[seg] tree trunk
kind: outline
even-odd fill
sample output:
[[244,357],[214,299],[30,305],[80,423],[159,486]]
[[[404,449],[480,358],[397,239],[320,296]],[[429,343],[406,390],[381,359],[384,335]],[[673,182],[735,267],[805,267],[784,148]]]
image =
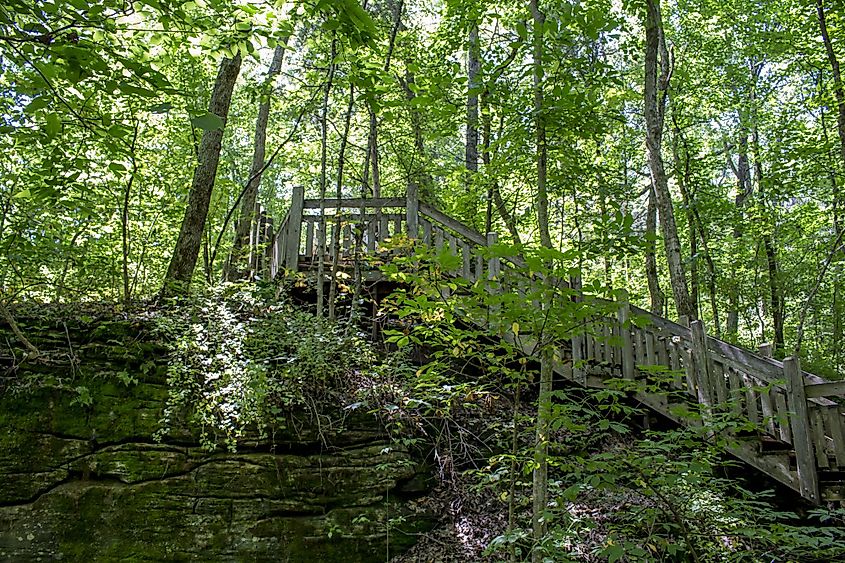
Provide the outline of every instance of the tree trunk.
[[225,126],[216,129],[203,131],[198,154],[198,164],[195,170],[186,210],[177,242],[166,276],[162,294],[166,295],[187,290],[196,265],[207,217],[219,160],[222,140],[234,86],[240,70],[241,62],[240,54],[232,58],[224,58],[221,62],[209,105],[209,112],[220,118]]
[[[412,102],[417,97],[414,91],[415,83],[415,74],[406,70],[402,83],[406,99],[409,103],[409,114],[414,141],[414,156],[408,169],[408,185],[414,184],[421,200],[426,201],[433,201],[433,181],[425,169],[425,147],[422,126],[422,117],[418,109]],[[422,164],[416,163],[418,158]]]
[[541,544],[543,539],[547,532],[547,525],[544,516],[548,506],[548,455],[549,433],[553,414],[552,410],[553,352],[545,348],[541,353],[541,365],[539,382],[537,416],[534,455],[534,462],[535,468],[532,475],[532,528],[534,545],[531,556],[532,563],[541,563],[545,560]]
[[646,143],[649,166],[655,193],[672,289],[678,315],[693,319],[697,318],[688,290],[682,259],[682,251],[676,225],[672,200],[665,171],[661,150],[667,90],[671,76],[671,63],[669,53],[665,44],[659,0],[647,0],[646,32],[645,85],[644,91],[646,130]]
[[656,238],[657,208],[655,191],[652,185],[649,189],[646,223],[646,238],[645,267],[648,285],[650,300],[650,310],[653,314],[661,316],[665,314],[665,295],[660,287],[656,257],[656,246],[655,242]]
[[[681,193],[683,205],[686,211],[686,215],[690,248],[689,256],[690,270],[690,297],[693,305],[698,313],[700,300],[698,258],[699,250],[692,202],[689,197],[688,185],[690,177],[690,154],[685,150],[682,159],[680,148],[680,129],[676,124],[672,138],[672,151],[674,163],[674,171],[677,184]],[[676,117],[673,110],[673,119]]]
[[[770,295],[770,306],[773,323],[773,330],[774,334],[773,349],[776,351],[785,349],[785,337],[784,333],[785,315],[784,298],[780,281],[779,266],[776,249],[771,232],[765,231],[762,237],[766,256]],[[754,164],[759,193],[762,199],[764,195],[764,177],[759,142],[759,135],[756,122],[754,122],[752,132],[752,146],[754,157]]]
[[326,84],[325,85],[320,118],[321,136],[321,158],[319,184],[319,199],[320,203],[319,230],[317,240],[318,254],[316,315],[319,319],[323,316],[324,300],[324,289],[325,259],[327,222],[325,212],[325,204],[327,184],[328,114],[330,96],[336,68],[335,61],[337,50],[337,38],[333,36],[330,49],[329,62]]
[[122,260],[123,294],[124,305],[128,307],[131,300],[131,293],[129,269],[130,247],[130,239],[129,208],[133,183],[138,170],[138,164],[135,155],[135,151],[137,144],[137,140],[140,124],[136,121],[134,125],[133,136],[129,147],[130,151],[130,159],[132,163],[132,168],[124,189],[124,193],[121,216]]
[[248,277],[248,254],[255,250],[249,249],[250,233],[256,220],[257,206],[257,200],[265,159],[266,136],[271,104],[273,82],[281,69],[287,42],[287,38],[276,47],[264,85],[255,128],[254,147],[253,157],[247,185],[241,200],[241,205],[232,248],[229,260],[226,265],[225,279],[232,281]]
[[[837,104],[837,115],[838,133],[840,141],[840,154],[842,161],[843,167],[845,167],[845,87],[842,81],[840,67],[827,27],[823,0],[816,1],[818,19],[822,38],[825,48],[829,64],[830,64],[834,81],[834,93]],[[841,211],[839,197],[839,193],[834,193],[834,202],[835,209]],[[836,218],[837,226],[841,229],[839,222],[842,218],[837,215]]]
[[[837,120],[841,163],[845,175],[845,86],[843,86],[839,62],[835,52],[828,32],[823,0],[817,0],[816,5],[820,31],[829,63],[834,78],[834,92],[837,108]],[[841,285],[839,281],[842,276],[842,265],[838,260],[835,265],[835,278],[833,286],[833,349],[834,361],[838,363],[842,350],[843,332]],[[843,229],[843,222],[842,215],[843,203],[840,188],[841,184],[833,173],[831,180],[833,217],[835,236],[840,239]]]
[[[349,91],[349,99],[344,121],[344,126],[339,146],[337,162],[336,196],[339,201],[342,197],[343,178],[345,167],[346,150],[348,142],[351,120],[354,108],[355,98],[354,84],[350,84]],[[334,230],[335,228],[334,246],[328,302],[328,315],[331,320],[336,320],[336,308],[337,278],[342,245],[341,227],[342,215],[339,208],[335,218]],[[362,213],[361,222],[365,221]]]
[[[709,246],[707,233],[697,207],[694,195],[690,186],[692,161],[689,148],[677,123],[675,121],[675,138],[677,142],[673,147],[673,152],[683,150],[683,165],[681,170],[679,154],[674,155],[676,170],[679,178],[678,185],[681,192],[683,203],[687,211],[687,217],[690,224],[689,235],[692,241],[700,241],[707,274],[706,282],[714,329],[714,336],[721,338],[721,322],[717,298],[716,278],[717,279],[715,266]],[[697,310],[699,303],[699,292],[695,290],[693,302]],[[691,242],[691,256],[696,256],[698,251],[697,246]],[[690,274],[695,275],[696,270],[692,270]],[[676,117],[673,111],[673,122]]]
[[[745,204],[752,192],[752,186],[748,156],[748,133],[743,124],[738,144],[738,161],[735,167],[729,154],[729,163],[737,179],[737,194],[735,200],[737,216],[734,220],[733,234],[734,244],[734,250],[739,251],[738,247],[743,236],[744,208]],[[736,339],[738,332],[739,308],[739,288],[736,274],[738,270],[734,262],[729,289],[726,328],[727,335],[732,339]],[[741,124],[745,123],[745,118],[740,114],[739,119]]]
[[480,68],[480,51],[477,20],[470,23],[467,46],[467,63],[468,89],[466,107],[466,130],[465,165],[467,172],[466,185],[468,191],[478,169],[479,119],[479,92],[478,75]]
[[[543,515],[548,506],[548,436],[552,415],[551,395],[553,371],[552,366],[552,351],[543,349],[541,364],[537,413],[532,492],[533,498],[532,517],[533,547],[531,555],[531,563],[541,563],[544,558],[541,544],[548,529]],[[537,215],[541,244],[548,248],[552,247],[549,227],[548,210],[548,198],[546,186],[547,172],[547,154],[543,88],[543,41],[545,16],[539,8],[539,0],[529,0],[529,6],[533,21],[533,62],[534,116],[536,137],[537,173]],[[545,283],[552,284],[551,278],[547,275]]]
[[543,46],[545,15],[539,8],[539,0],[530,0],[529,5],[533,20],[533,65],[534,115],[536,139],[537,171],[537,214],[540,239],[543,246],[551,248],[552,244],[550,235],[548,211],[547,176],[547,146],[544,110],[543,75]]

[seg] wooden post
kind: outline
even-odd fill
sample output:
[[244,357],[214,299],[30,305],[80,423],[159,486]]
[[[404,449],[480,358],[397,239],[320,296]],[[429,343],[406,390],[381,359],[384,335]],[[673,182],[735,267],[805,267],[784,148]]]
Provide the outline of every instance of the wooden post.
[[300,237],[304,204],[304,186],[294,186],[292,196],[291,205],[285,238],[285,268],[292,272],[296,272],[298,268]]
[[693,372],[697,389],[698,402],[705,406],[705,411],[708,415],[713,405],[712,387],[711,382],[712,378],[709,353],[706,335],[702,321],[696,320],[690,323],[692,345],[691,349],[692,367]]
[[760,356],[767,358],[773,358],[773,349],[772,344],[766,343],[759,345],[758,349]]
[[621,289],[619,301],[620,303],[620,308],[618,312],[618,319],[622,341],[622,372],[625,379],[633,380],[635,375],[635,368],[632,339],[630,317],[630,305],[627,291]]
[[795,451],[800,491],[802,496],[818,504],[820,500],[817,470],[807,402],[805,390],[805,384],[798,357],[790,356],[784,360],[783,365],[787,386],[787,392],[790,414],[790,421],[792,432],[793,446]]
[[[501,265],[499,257],[491,257],[488,261],[488,279],[499,278]],[[498,242],[498,233],[494,232],[487,232],[487,245],[488,249]]]
[[417,191],[417,187],[415,183],[409,183],[406,195],[406,225],[408,237],[412,239],[418,238],[419,224],[419,201]]
[[263,246],[264,254],[264,263],[262,269],[263,276],[269,276],[272,280],[272,264],[274,253],[274,221],[272,217],[266,216]]

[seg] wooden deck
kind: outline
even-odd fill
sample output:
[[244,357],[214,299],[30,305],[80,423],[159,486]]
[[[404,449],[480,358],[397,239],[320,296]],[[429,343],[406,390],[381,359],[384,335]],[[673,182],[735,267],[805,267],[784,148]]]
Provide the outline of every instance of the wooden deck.
[[[728,436],[728,452],[815,502],[845,500],[845,411],[840,403],[845,396],[845,382],[829,382],[802,370],[796,357],[779,362],[765,352],[752,352],[706,335],[703,322],[670,321],[629,304],[624,299],[616,303],[617,315],[595,320],[589,330],[561,346],[553,366],[558,375],[583,386],[602,388],[610,377],[652,383],[655,366],[678,373],[655,392],[639,392],[634,396],[645,406],[684,425],[707,424],[707,416],[727,412],[753,424],[758,430],[746,436]],[[496,242],[496,233],[481,234],[439,211],[418,201],[412,192],[406,198],[306,200],[302,188],[296,188],[290,210],[277,232],[269,257],[268,271],[274,277],[284,270],[295,271],[316,261],[322,251],[328,265],[338,251],[340,261],[352,261],[357,253],[379,253],[384,240],[402,232],[440,250],[447,248],[462,260],[454,275],[473,281],[493,278],[514,282],[500,284],[500,291],[518,291],[517,268],[525,264],[519,256],[496,260],[484,257],[480,249]],[[705,416],[702,423],[677,414],[681,405],[699,405]],[[509,335],[528,354],[534,353],[524,337]],[[648,320],[643,327],[630,322],[631,316]],[[356,241],[353,225],[362,230],[360,242]],[[569,288],[580,287],[580,280],[573,280]]]

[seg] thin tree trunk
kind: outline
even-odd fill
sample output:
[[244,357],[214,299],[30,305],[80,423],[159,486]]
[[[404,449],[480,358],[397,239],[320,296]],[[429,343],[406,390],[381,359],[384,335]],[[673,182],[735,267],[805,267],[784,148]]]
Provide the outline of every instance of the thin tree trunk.
[[529,0],[529,6],[533,21],[533,66],[534,120],[535,124],[536,142],[537,183],[536,200],[538,224],[541,244],[548,248],[552,247],[549,225],[547,183],[547,149],[546,128],[544,112],[543,71],[543,51],[545,15],[539,8],[539,0]]
[[[344,128],[342,134],[338,153],[336,187],[336,196],[339,201],[343,196],[342,189],[345,164],[345,155],[347,146],[352,115],[354,107],[355,95],[354,85],[350,83],[349,94],[349,99],[344,121]],[[328,301],[328,309],[329,319],[336,320],[336,308],[337,278],[342,242],[341,238],[342,216],[338,208],[336,215],[334,228],[336,233],[333,258]],[[363,214],[360,220],[364,221]]]
[[[834,92],[837,108],[837,119],[841,165],[845,175],[845,88],[842,81],[840,65],[828,32],[823,0],[817,0],[816,5],[820,31],[834,79]],[[842,269],[841,262],[837,261],[834,265],[833,304],[833,349],[834,361],[838,364],[842,350],[843,334],[841,285]],[[837,238],[841,238],[843,230],[842,218],[843,202],[840,188],[841,182],[837,181],[836,174],[831,175],[833,217],[834,229]]]
[[[691,160],[690,151],[682,132],[675,121],[675,132],[678,144],[682,146],[684,154],[683,165],[683,172],[679,168],[677,155],[675,156],[676,168],[679,179],[678,183],[684,205],[688,213],[687,217],[690,224],[690,238],[701,242],[702,251],[707,273],[706,283],[714,328],[714,336],[720,338],[722,333],[720,316],[717,298],[716,278],[717,279],[715,266],[709,246],[707,233],[697,207],[694,195],[690,190],[691,168]],[[698,251],[696,245],[691,244],[691,255],[695,256]],[[698,301],[701,297],[696,297],[694,303],[698,310]],[[679,181],[682,175],[683,181]],[[673,121],[675,117],[673,112]]]
[[532,563],[540,563],[545,559],[541,544],[547,532],[547,525],[544,516],[548,506],[548,456],[549,434],[552,416],[552,382],[553,378],[552,359],[552,351],[544,349],[541,353],[541,364],[539,382],[536,431],[533,461],[535,466],[532,477],[532,517],[533,547],[531,557]]
[[[780,281],[779,266],[776,249],[772,234],[766,231],[762,237],[766,256],[769,285],[770,308],[772,317],[774,334],[773,349],[777,351],[785,349],[785,337],[784,333],[785,317],[784,297]],[[760,152],[758,128],[755,120],[752,131],[752,146],[759,197],[764,198],[764,179],[762,162]]]
[[[543,517],[548,505],[548,436],[552,414],[552,400],[551,396],[553,372],[551,352],[543,349],[541,364],[537,413],[532,492],[533,499],[532,516],[533,547],[531,555],[531,563],[541,563],[544,558],[541,546],[547,531],[547,525]],[[538,227],[542,246],[552,248],[549,224],[547,186],[547,153],[543,87],[543,44],[545,15],[540,9],[538,0],[529,0],[529,6],[533,21],[533,63],[534,117],[536,141],[537,189],[536,195]],[[545,283],[552,284],[551,278],[547,275]]]
[[129,207],[133,183],[138,168],[135,153],[139,127],[139,123],[135,121],[133,132],[133,136],[130,145],[130,156],[132,163],[132,168],[124,190],[124,194],[121,215],[122,262],[123,291],[124,305],[128,307],[131,297],[129,269],[130,242],[129,227]]
[[333,36],[330,49],[329,64],[320,119],[321,133],[321,157],[319,187],[320,215],[319,223],[318,244],[317,298],[316,315],[319,319],[323,316],[324,300],[324,285],[326,238],[327,223],[325,215],[325,204],[327,179],[328,106],[336,68],[335,61],[337,46],[337,38]]
[[[492,228],[492,210],[494,206],[505,224],[515,244],[520,245],[521,241],[515,218],[509,211],[501,193],[497,177],[490,177],[487,197],[487,206],[485,224],[485,232],[490,232]],[[490,176],[491,156],[491,138],[492,134],[491,127],[492,116],[485,95],[481,95],[481,99],[482,117],[483,115],[482,158],[486,172]]]
[[265,160],[267,129],[271,104],[273,82],[281,69],[289,35],[276,48],[265,80],[255,128],[254,147],[253,156],[248,183],[241,200],[241,205],[230,257],[226,265],[225,278],[232,281],[250,276],[246,264],[248,260],[248,248],[251,230],[256,220],[257,201]]
[[676,225],[673,206],[661,151],[666,99],[672,69],[669,52],[665,44],[659,0],[647,0],[645,78],[644,99],[645,103],[646,143],[650,171],[655,191],[671,285],[678,315],[693,319],[697,317],[689,293],[682,258],[682,251]]
[[652,185],[649,189],[646,220],[646,238],[645,267],[650,299],[650,310],[653,314],[661,316],[665,313],[665,295],[660,287],[657,263],[656,258],[656,247],[657,207],[655,191]]
[[686,214],[690,245],[690,296],[694,307],[698,312],[700,299],[698,265],[698,240],[694,217],[693,205],[690,199],[688,186],[691,174],[690,167],[690,156],[688,152],[684,151],[683,159],[681,156],[680,143],[681,132],[673,109],[674,133],[672,137],[672,150],[676,180],[682,197],[682,201]]
[[[833,47],[831,39],[828,32],[823,0],[816,0],[817,14],[822,38],[825,48],[829,64],[830,64],[834,81],[834,93],[837,104],[837,115],[838,133],[840,141],[840,155],[842,159],[843,168],[845,165],[845,85],[843,85],[839,62]],[[834,195],[835,209],[841,210],[841,201],[839,201],[839,195],[838,190]],[[837,213],[836,219],[837,225],[841,219]]]
[[[735,200],[737,216],[734,220],[733,232],[734,246],[735,251],[739,250],[739,245],[744,233],[743,225],[744,219],[744,206],[752,192],[752,188],[748,158],[748,133],[744,126],[745,119],[741,114],[739,118],[742,128],[738,144],[738,161],[735,167],[730,155],[728,155],[729,163],[737,179],[737,194]],[[728,299],[729,303],[727,312],[726,331],[729,338],[736,339],[738,332],[739,310],[739,291],[736,264],[734,263],[732,268]]]
[[190,283],[199,255],[201,242],[204,231],[218,165],[223,135],[231,101],[233,90],[241,65],[241,55],[237,55],[233,58],[224,58],[221,62],[209,105],[209,112],[220,118],[225,126],[216,129],[203,131],[198,154],[199,162],[195,170],[189,198],[177,243],[166,275],[162,294],[166,295],[186,291]]
[[[372,181],[371,187],[374,199],[381,197],[380,171],[379,163],[378,142],[378,123],[377,116],[374,105],[371,103],[369,109],[369,124],[368,145]],[[389,40],[388,48],[383,69],[385,73],[389,71],[397,33],[401,24],[401,17],[404,10],[404,0],[400,0],[394,9],[394,19]],[[363,6],[366,8],[366,1]]]
[[478,30],[478,21],[471,21],[467,44],[467,65],[468,87],[466,107],[466,127],[465,166],[467,171],[466,180],[466,187],[468,191],[478,170],[479,120],[479,93],[478,74],[480,70],[480,50]]

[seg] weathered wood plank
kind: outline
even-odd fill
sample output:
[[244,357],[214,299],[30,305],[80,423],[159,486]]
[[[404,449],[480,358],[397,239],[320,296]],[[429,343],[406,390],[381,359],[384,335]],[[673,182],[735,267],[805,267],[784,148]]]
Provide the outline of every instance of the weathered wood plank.
[[460,249],[462,261],[462,277],[471,282],[474,281],[471,266],[471,250],[469,244],[464,241],[460,241]]
[[644,332],[646,356],[645,364],[651,366],[655,366],[659,365],[655,349],[655,340],[654,333],[647,329]]
[[808,406],[804,390],[804,380],[798,358],[790,357],[784,360],[784,372],[787,382],[789,408],[793,415],[791,419],[792,431],[801,495],[818,504],[820,497],[817,470],[814,455],[814,450],[808,413]]
[[424,219],[420,219],[420,224],[422,225],[423,235],[422,242],[427,245],[431,245],[432,241],[432,223]]
[[376,222],[374,218],[366,222],[366,248],[368,253],[374,253],[376,248],[377,237],[376,230]]
[[712,374],[712,386],[715,391],[715,398],[717,403],[721,405],[726,405],[728,398],[728,394],[725,370],[728,369],[720,362],[714,360],[711,362]]
[[436,209],[421,202],[419,208],[421,214],[452,230],[469,241],[481,246],[487,245],[485,236],[480,233]]
[[836,397],[841,397],[845,396],[845,380],[841,381],[820,383],[813,383],[805,385],[805,390],[807,398]]
[[781,389],[777,389],[773,391],[777,416],[776,415],[777,426],[780,439],[787,443],[792,443],[791,431],[789,421],[789,413],[787,405],[787,401],[785,391]]
[[691,358],[693,366],[692,372],[695,378],[697,392],[697,396],[699,403],[705,406],[705,412],[708,412],[713,405],[714,399],[711,394],[710,386],[711,374],[711,368],[709,356],[703,324],[701,321],[693,321],[690,326],[692,335],[692,339]]
[[823,416],[821,411],[822,407],[815,406],[810,409],[810,424],[816,458],[817,467],[824,469],[830,469],[829,461],[827,453],[827,446],[826,433]]
[[[492,257],[488,259],[488,279],[496,279],[500,277],[501,269],[501,260],[497,257]],[[490,247],[498,243],[498,234],[494,232],[487,233],[486,244],[489,248]]]
[[840,405],[823,407],[826,419],[826,426],[829,428],[833,451],[836,463],[840,470],[845,469],[845,429],[843,429],[843,418]]
[[630,304],[628,298],[627,292],[620,294],[621,303],[618,313],[618,320],[622,342],[621,355],[622,372],[625,379],[633,380],[635,376],[635,364],[630,323]]
[[304,194],[304,186],[295,186],[292,193],[291,206],[288,216],[288,222],[285,255],[285,268],[293,272],[297,272],[299,257],[301,228],[303,216]]
[[726,367],[730,391],[729,393],[731,404],[731,409],[734,415],[738,418],[740,418],[744,415],[743,404],[745,397],[745,390],[739,375],[733,368]]
[[760,426],[762,422],[760,416],[759,397],[759,393],[755,388],[760,384],[754,378],[743,373],[742,377],[746,394],[746,407],[749,420],[756,426]]
[[313,258],[314,254],[314,246],[315,225],[316,219],[308,217],[306,221],[306,228],[305,251],[305,256],[309,259]]
[[378,219],[378,233],[376,239],[378,243],[378,247],[382,249],[384,242],[392,236],[389,230],[390,219],[389,215],[384,213],[380,213]]
[[769,434],[773,436],[777,436],[775,422],[776,414],[772,403],[770,389],[769,385],[760,389],[759,393],[764,426]]

